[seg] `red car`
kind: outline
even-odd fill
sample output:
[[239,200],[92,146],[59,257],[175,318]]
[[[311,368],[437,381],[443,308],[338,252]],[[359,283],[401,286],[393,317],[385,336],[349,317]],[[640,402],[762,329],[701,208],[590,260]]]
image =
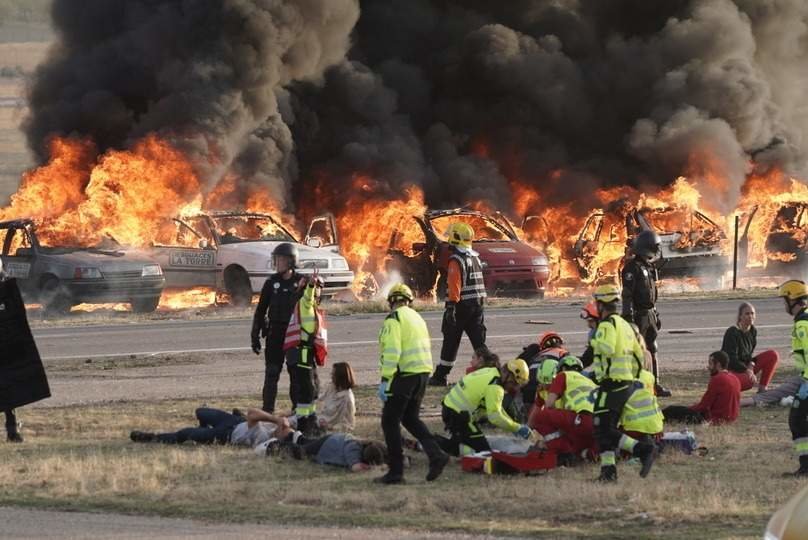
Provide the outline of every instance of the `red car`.
[[451,223],[461,221],[469,224],[475,231],[473,249],[479,253],[484,269],[484,280],[489,295],[502,296],[543,297],[549,276],[548,260],[546,256],[529,245],[521,241],[507,219],[499,213],[488,214],[465,208],[443,210],[427,210],[423,216],[414,216],[412,223],[403,223],[394,231],[388,252],[387,272],[397,271],[419,296],[428,296],[436,292],[439,298],[444,298],[446,289],[446,271],[449,254],[449,245],[446,241],[445,232]]

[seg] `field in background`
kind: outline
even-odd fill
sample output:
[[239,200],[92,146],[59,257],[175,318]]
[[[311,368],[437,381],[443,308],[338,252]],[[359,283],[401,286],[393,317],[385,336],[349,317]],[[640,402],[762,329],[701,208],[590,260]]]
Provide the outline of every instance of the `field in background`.
[[[700,443],[710,448],[706,458],[673,454],[663,456],[646,481],[639,479],[636,466],[622,463],[618,485],[605,487],[591,482],[597,473],[596,466],[554,471],[538,477],[491,477],[462,473],[454,463],[436,483],[425,483],[425,457],[414,453],[406,487],[375,486],[370,480],[381,471],[358,474],[298,462],[261,458],[244,448],[140,445],[128,442],[128,432],[135,429],[177,428],[194,424],[193,409],[207,400],[203,395],[193,400],[173,400],[48,409],[23,409],[20,414],[28,440],[22,445],[0,444],[0,504],[85,511],[90,510],[187,517],[226,522],[244,521],[298,523],[340,526],[378,526],[567,538],[759,538],[771,513],[799,489],[799,481],[779,479],[779,474],[794,467],[784,408],[744,410],[741,420],[732,427],[696,427]],[[358,434],[380,439],[378,402],[372,387],[358,390]],[[668,378],[680,404],[694,401],[704,388],[706,375],[677,374]],[[424,414],[432,428],[438,429],[439,389],[430,388]],[[208,405],[226,409],[258,403],[259,395],[209,401]]]

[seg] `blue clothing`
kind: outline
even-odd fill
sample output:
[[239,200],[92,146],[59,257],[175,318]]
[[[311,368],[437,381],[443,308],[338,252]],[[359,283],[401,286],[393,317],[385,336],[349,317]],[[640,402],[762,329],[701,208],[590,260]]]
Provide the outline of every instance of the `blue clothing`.
[[339,433],[329,435],[324,438],[314,460],[320,464],[337,466],[349,468],[361,462],[362,452],[362,447],[361,443],[348,434]]

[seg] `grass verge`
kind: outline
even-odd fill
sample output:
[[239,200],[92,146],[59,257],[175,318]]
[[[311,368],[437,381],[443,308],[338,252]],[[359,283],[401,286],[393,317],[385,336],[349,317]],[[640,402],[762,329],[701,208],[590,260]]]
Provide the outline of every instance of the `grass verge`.
[[[779,479],[779,474],[794,467],[784,409],[745,409],[739,423],[728,427],[695,427],[700,442],[711,450],[705,458],[672,453],[663,455],[647,481],[639,479],[636,465],[620,464],[620,483],[606,487],[592,483],[597,468],[588,466],[531,477],[492,477],[463,473],[455,463],[436,483],[424,482],[426,464],[423,455],[415,454],[406,487],[386,488],[373,484],[370,479],[381,472],[354,474],[301,462],[259,458],[249,450],[224,447],[168,447],[130,443],[126,437],[131,429],[160,430],[193,425],[193,411],[204,399],[192,400],[168,400],[150,403],[138,402],[20,411],[27,440],[23,445],[0,444],[0,504],[82,511],[102,511],[193,518],[226,522],[251,521],[343,526],[394,527],[420,530],[452,530],[503,535],[526,535],[555,538],[759,538],[769,516],[800,487],[797,481]],[[380,439],[379,406],[371,387],[357,390],[358,410],[357,433]],[[678,373],[666,380],[675,389],[677,403],[695,402],[705,385],[704,376]],[[439,429],[437,414],[441,391],[430,387],[424,411],[432,428]],[[227,409],[258,402],[258,395],[212,401],[210,405]]]

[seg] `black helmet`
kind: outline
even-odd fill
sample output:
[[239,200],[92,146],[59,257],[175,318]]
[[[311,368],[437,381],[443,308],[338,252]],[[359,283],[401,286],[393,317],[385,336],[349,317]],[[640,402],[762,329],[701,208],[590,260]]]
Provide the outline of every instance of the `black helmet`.
[[290,243],[286,242],[280,244],[275,247],[272,253],[272,257],[279,256],[288,256],[291,260],[291,265],[294,269],[297,265],[299,254],[297,245]]
[[657,233],[651,230],[642,230],[635,238],[633,244],[633,250],[636,255],[650,262],[654,261],[660,257],[660,249],[661,239]]

